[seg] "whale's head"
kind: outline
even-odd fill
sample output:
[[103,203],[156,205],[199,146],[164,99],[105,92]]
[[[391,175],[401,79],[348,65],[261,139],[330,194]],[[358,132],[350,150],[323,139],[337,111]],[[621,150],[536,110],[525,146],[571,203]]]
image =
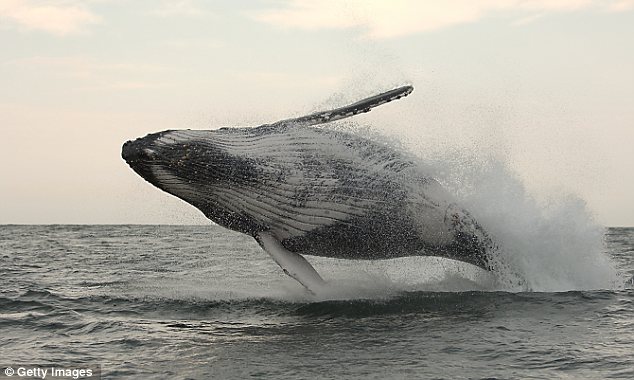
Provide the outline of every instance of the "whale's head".
[[[206,138],[203,150],[201,131],[181,131],[167,130],[125,142],[122,148],[122,157],[136,173],[152,184],[172,194],[188,200],[182,191],[188,186],[196,186],[198,182],[202,182],[202,176],[197,173],[203,168],[207,168],[211,165],[217,165],[218,157],[213,157],[218,150],[215,146],[212,139]],[[204,179],[206,183],[210,183],[214,176],[209,174]]]
[[175,195],[180,196],[177,190],[171,188],[169,184],[186,184],[192,186],[202,185],[213,186],[215,182],[226,180],[231,173],[225,171],[226,168],[237,164],[238,158],[231,156],[218,140],[218,131],[166,130],[128,141],[122,147],[122,157],[135,172],[154,185]]
[[136,173],[155,186],[191,204],[201,210],[207,217],[220,224],[242,232],[253,233],[254,226],[239,215],[224,200],[223,193],[229,188],[239,188],[255,176],[252,162],[245,158],[230,153],[223,144],[222,136],[229,132],[223,130],[217,131],[168,130],[125,142],[122,148],[122,157]]

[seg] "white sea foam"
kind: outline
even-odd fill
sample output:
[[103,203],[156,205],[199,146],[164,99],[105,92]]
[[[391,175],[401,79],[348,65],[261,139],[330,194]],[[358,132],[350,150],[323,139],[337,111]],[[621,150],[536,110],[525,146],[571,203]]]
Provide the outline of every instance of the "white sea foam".
[[612,261],[604,251],[603,240],[604,228],[596,222],[582,199],[572,194],[553,194],[548,202],[539,202],[527,189],[520,177],[509,168],[509,163],[498,157],[488,157],[467,152],[446,151],[432,158],[427,157],[420,165],[457,197],[462,206],[469,210],[491,235],[500,247],[496,261],[501,268],[498,278],[500,290],[560,291],[590,289],[612,289],[623,284]]
[[456,160],[439,158],[436,162],[436,174],[449,190],[458,193],[464,206],[471,211],[485,228],[490,232],[501,247],[500,260],[506,264],[508,272],[501,275],[509,277],[518,276],[524,279],[526,290],[539,291],[557,291],[614,288],[620,282],[614,265],[604,252],[603,239],[604,228],[595,222],[584,201],[573,195],[553,195],[550,202],[542,204],[529,193],[520,178],[510,170],[507,163],[495,158],[458,160],[463,164],[456,165]]

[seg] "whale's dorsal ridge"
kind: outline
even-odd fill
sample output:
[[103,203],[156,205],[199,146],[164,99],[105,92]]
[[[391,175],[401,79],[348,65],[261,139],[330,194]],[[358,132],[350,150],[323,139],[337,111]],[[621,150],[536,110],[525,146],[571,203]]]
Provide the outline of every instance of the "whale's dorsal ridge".
[[364,113],[368,112],[373,108],[391,101],[399,99],[408,95],[413,91],[413,86],[407,85],[372,96],[342,107],[330,110],[318,112],[296,118],[287,119],[263,126],[269,127],[284,126],[309,126],[327,123],[356,115],[360,113]]

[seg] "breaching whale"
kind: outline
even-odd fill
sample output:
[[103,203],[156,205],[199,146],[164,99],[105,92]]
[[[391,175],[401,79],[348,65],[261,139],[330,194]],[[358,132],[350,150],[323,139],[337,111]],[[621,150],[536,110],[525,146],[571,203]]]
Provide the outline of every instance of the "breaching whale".
[[126,142],[122,149],[122,157],[136,173],[155,186],[193,205],[212,221],[226,228],[253,236],[261,246],[285,272],[310,290],[317,291],[324,285],[324,281],[303,256],[307,255],[351,259],[386,259],[407,256],[438,256],[462,261],[491,270],[489,251],[495,247],[490,237],[469,213],[458,205],[436,180],[426,175],[412,157],[387,145],[346,132],[315,126],[369,111],[374,107],[408,95],[414,87],[404,86],[340,108],[254,127],[225,127],[215,130],[167,130]]

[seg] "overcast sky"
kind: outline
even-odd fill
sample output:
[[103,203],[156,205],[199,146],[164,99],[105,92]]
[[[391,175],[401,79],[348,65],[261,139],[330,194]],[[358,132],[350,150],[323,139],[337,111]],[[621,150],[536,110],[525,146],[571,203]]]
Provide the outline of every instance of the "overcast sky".
[[152,187],[131,171],[119,156],[122,142],[154,131],[183,128],[208,129],[226,125],[257,125],[345,103],[408,82],[416,88],[411,96],[357,118],[358,122],[405,141],[421,141],[421,146],[493,152],[504,158],[532,195],[544,201],[554,195],[573,194],[585,200],[599,222],[610,226],[634,224],[634,0],[500,0],[464,1],[371,0],[339,1],[279,0],[274,1],[0,0],[0,124],[1,132],[0,223],[196,223],[206,221],[194,208]]

